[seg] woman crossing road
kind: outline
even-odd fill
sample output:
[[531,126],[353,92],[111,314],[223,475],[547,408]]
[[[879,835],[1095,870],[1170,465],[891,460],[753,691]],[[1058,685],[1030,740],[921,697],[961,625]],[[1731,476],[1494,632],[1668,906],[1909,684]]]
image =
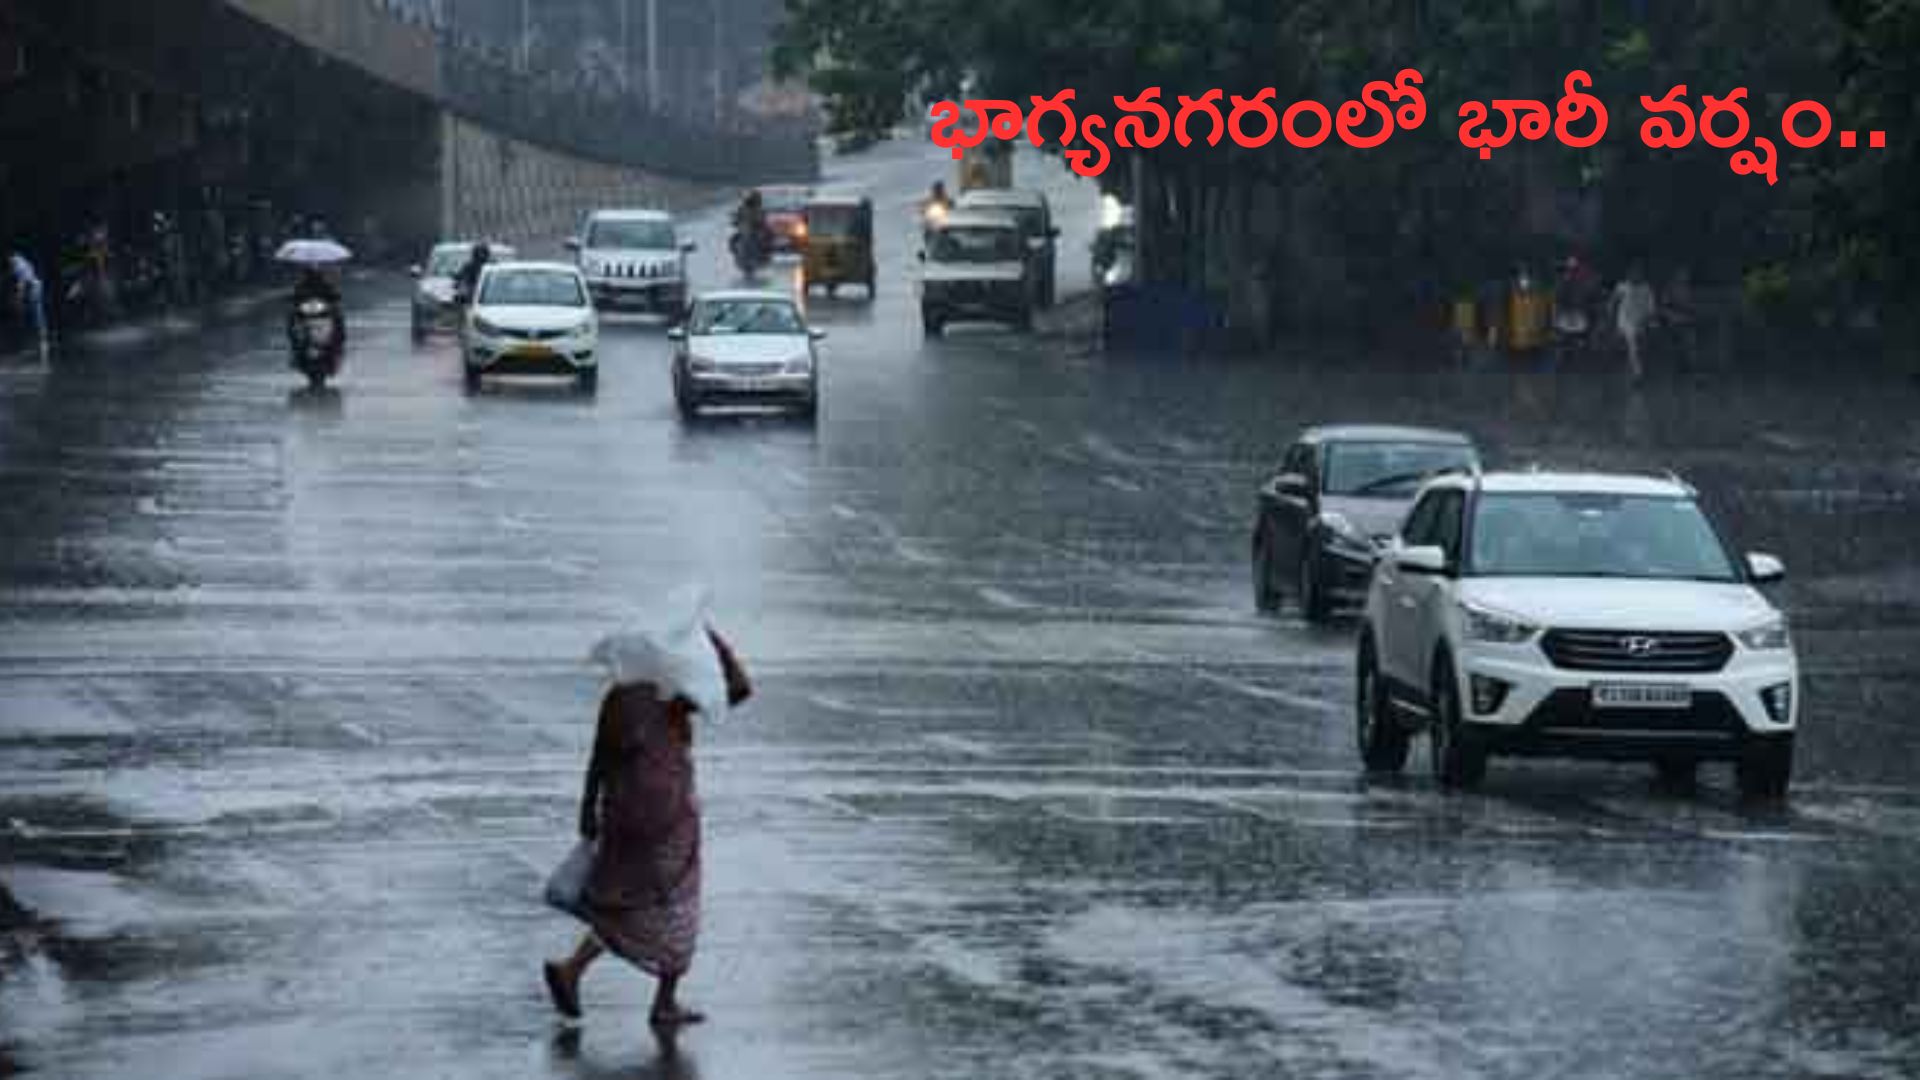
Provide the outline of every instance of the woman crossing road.
[[579,984],[585,972],[609,950],[658,980],[648,1020],[656,1029],[669,1030],[704,1018],[680,1003],[677,990],[693,959],[700,917],[701,827],[692,754],[694,716],[713,718],[750,697],[748,678],[729,645],[705,624],[703,599],[694,595],[673,606],[681,613],[661,629],[615,635],[594,651],[614,671],[614,684],[602,701],[579,814],[581,844],[548,884],[548,902],[578,917],[589,926],[570,957],[545,964],[544,980],[556,1010],[570,1018],[580,1017]]

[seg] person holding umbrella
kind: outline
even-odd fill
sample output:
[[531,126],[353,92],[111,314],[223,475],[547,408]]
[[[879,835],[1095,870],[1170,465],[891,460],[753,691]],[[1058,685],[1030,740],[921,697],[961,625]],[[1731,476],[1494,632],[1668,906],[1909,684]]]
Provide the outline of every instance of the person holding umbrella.
[[276,260],[300,268],[300,276],[292,292],[287,322],[288,339],[295,367],[303,371],[316,389],[323,384],[325,378],[337,372],[347,337],[343,300],[338,288],[326,271],[351,259],[351,251],[328,239],[287,241],[276,253]]

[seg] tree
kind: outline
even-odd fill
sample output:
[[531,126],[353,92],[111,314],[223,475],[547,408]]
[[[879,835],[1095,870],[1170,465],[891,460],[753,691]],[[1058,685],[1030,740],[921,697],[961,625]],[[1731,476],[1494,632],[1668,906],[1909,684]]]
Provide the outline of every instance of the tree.
[[[1403,311],[1428,284],[1460,282],[1581,247],[1615,269],[1632,259],[1733,283],[1756,267],[1789,267],[1798,288],[1830,298],[1862,287],[1912,289],[1920,225],[1897,178],[1914,166],[1916,77],[1908,60],[1920,46],[1920,0],[1761,0],[1736,6],[1704,0],[1464,0],[1448,5],[1371,0],[1307,0],[1283,6],[1255,0],[1198,0],[1174,6],[1129,0],[789,0],[779,57],[785,71],[807,70],[830,101],[834,127],[879,135],[912,99],[955,94],[967,78],[971,96],[1017,99],[1073,87],[1084,110],[1158,84],[1168,97],[1218,88],[1241,95],[1272,85],[1281,104],[1308,97],[1333,106],[1408,65],[1424,73],[1429,121],[1375,150],[1207,147],[1117,151],[1106,183],[1124,186],[1140,153],[1139,218],[1148,273],[1239,296],[1234,307],[1274,307],[1251,299],[1280,300],[1283,321],[1333,317],[1376,324],[1383,303]],[[1559,97],[1566,72],[1588,70],[1612,118],[1607,140],[1588,150],[1521,141],[1484,162],[1457,142],[1457,105],[1468,100]],[[1640,98],[1685,83],[1693,100],[1747,86],[1754,130],[1781,145],[1780,184],[1732,173],[1726,149],[1652,150],[1639,142]],[[1831,104],[1839,130],[1888,130],[1887,151],[1795,150],[1779,138],[1778,119],[1787,102],[1808,97]],[[1249,278],[1269,296],[1246,297]]]

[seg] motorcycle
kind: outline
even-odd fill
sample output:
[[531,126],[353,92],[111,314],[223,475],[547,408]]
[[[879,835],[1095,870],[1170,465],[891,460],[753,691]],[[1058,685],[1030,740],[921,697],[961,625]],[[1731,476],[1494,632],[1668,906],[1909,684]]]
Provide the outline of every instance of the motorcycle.
[[337,375],[342,360],[344,330],[338,308],[321,299],[306,299],[297,306],[289,328],[293,367],[304,374],[310,387],[315,390],[323,388],[328,378]]
[[756,274],[770,262],[770,242],[765,230],[743,230],[737,228],[730,239],[729,247],[741,276],[751,277]]

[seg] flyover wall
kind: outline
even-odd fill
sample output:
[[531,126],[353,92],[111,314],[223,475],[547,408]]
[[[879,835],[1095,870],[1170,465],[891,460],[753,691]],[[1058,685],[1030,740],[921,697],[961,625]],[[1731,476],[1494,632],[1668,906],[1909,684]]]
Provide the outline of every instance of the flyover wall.
[[[0,232],[50,266],[64,260],[80,233],[106,226],[126,265],[150,260],[165,242],[147,235],[149,222],[163,214],[184,239],[187,263],[222,265],[197,272],[188,290],[246,278],[223,253],[304,217],[319,217],[356,247],[398,259],[434,235],[483,233],[518,242],[554,238],[590,206],[609,203],[685,208],[743,184],[812,178],[816,165],[811,120],[760,83],[777,0],[53,0],[0,0],[0,106]],[[771,116],[762,103],[783,100],[787,113]]]

